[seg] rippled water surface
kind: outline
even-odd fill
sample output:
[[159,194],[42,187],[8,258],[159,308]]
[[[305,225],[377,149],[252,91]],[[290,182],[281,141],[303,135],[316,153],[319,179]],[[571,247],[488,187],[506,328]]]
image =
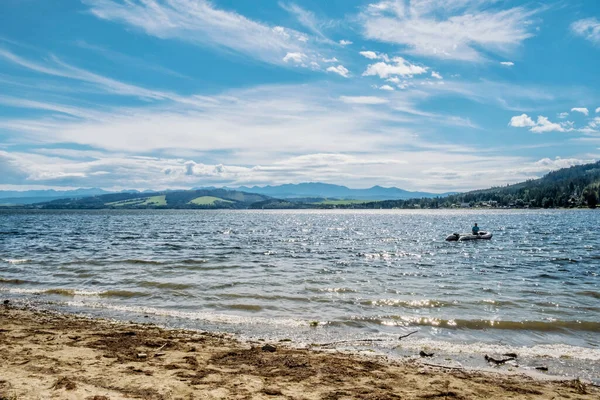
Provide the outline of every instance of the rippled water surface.
[[[378,350],[401,355],[423,347],[445,354],[462,354],[460,362],[478,365],[474,354],[517,349],[534,363],[544,360],[564,372],[600,379],[600,262],[599,213],[591,210],[541,211],[143,211],[0,212],[0,296],[82,312],[129,319],[146,318],[169,325],[237,332],[245,336],[313,342],[363,338],[382,338]],[[494,234],[492,241],[444,242],[449,233],[468,230],[474,221]],[[416,330],[417,334],[398,348],[397,336]]]

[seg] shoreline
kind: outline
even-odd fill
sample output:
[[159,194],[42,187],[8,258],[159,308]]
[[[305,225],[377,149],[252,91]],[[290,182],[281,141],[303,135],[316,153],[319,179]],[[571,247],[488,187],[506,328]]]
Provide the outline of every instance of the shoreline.
[[600,397],[600,388],[577,380],[559,380],[537,379],[524,375],[489,372],[425,365],[426,360],[399,361],[380,356],[366,356],[354,353],[293,347],[292,343],[243,342],[232,335],[188,330],[166,329],[150,324],[118,322],[8,305],[0,305],[0,399],[37,399],[46,398],[99,400],[133,398],[156,399],[356,399],[415,399],[438,398],[473,399],[495,398],[534,399],[563,398],[592,399]]

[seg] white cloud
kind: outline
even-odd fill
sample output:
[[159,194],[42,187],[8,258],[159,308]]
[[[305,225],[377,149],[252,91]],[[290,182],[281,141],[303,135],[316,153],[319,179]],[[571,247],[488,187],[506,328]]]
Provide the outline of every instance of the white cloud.
[[279,26],[272,27],[245,17],[235,12],[219,9],[207,0],[129,0],[124,2],[112,0],[83,0],[92,14],[99,18],[118,22],[142,30],[147,34],[163,39],[175,39],[206,46],[225,48],[268,63],[281,64],[284,56],[288,53],[304,53],[316,57],[317,50],[308,44],[306,35],[297,31]]
[[595,112],[598,113],[600,113],[600,107],[596,108]]
[[587,116],[589,115],[589,110],[586,108],[573,108],[572,107],[571,112],[577,112],[583,114]]
[[388,85],[383,85],[378,88],[381,90],[390,91],[394,91],[394,88],[392,86]]
[[538,116],[537,121],[534,122],[526,113],[521,115],[512,117],[509,123],[510,126],[515,127],[523,128],[524,127],[530,128],[529,131],[536,133],[542,133],[555,131],[560,132],[567,132],[573,130],[573,122],[569,121],[564,122],[560,123],[554,123],[550,121],[547,117],[543,116]]
[[548,158],[544,158],[537,161],[532,165],[532,169],[536,170],[536,172],[540,172],[544,173],[564,168],[568,168],[572,166],[580,165],[594,162],[597,160],[591,159],[587,159],[565,158],[557,157],[554,159]]
[[400,83],[400,79],[397,77],[391,77],[387,79],[385,80],[387,81],[395,84],[399,84]]
[[332,58],[323,58],[322,61],[326,63],[333,63],[338,62],[338,59],[334,57]]
[[365,57],[369,59],[377,59],[378,57],[377,53],[372,51],[361,51],[360,54]]
[[597,45],[600,45],[600,22],[597,18],[593,17],[579,20],[571,24],[571,28],[572,32],[588,40]]
[[567,118],[569,115],[569,113],[567,112],[563,112],[561,113],[557,114],[558,118],[563,119]]
[[343,77],[348,78],[349,76],[349,70],[342,65],[338,65],[337,67],[332,66],[327,68],[326,71],[335,73]]
[[386,62],[387,62],[391,61],[387,54],[383,53],[379,53],[372,51],[362,51],[358,53],[360,54],[366,58],[373,60],[377,59],[382,60]]
[[376,75],[383,79],[393,76],[399,75],[404,77],[408,77],[426,73],[429,68],[412,64],[401,57],[396,57],[392,59],[393,64],[389,64],[385,62],[380,62],[369,65],[363,74],[363,76],[374,76]]
[[515,116],[511,118],[509,125],[513,127],[532,127],[536,126],[536,124],[527,114],[523,114],[519,116]]
[[500,62],[500,64],[504,66],[511,67],[515,65],[514,62],[506,61],[504,62]]
[[283,57],[283,61],[287,63],[287,62],[292,61],[296,63],[302,63],[306,56],[304,53],[294,52],[292,53],[288,53]]
[[371,105],[388,103],[388,100],[379,97],[371,96],[340,96],[340,100],[345,103],[352,104],[366,104]]
[[353,44],[353,42],[348,40],[340,40],[339,43],[340,45],[345,46]]
[[476,0],[455,0],[449,1],[387,0],[368,7],[361,17],[365,36],[370,39],[407,46],[409,53],[441,58],[474,61],[484,59],[483,53],[480,49],[501,54],[508,54],[525,40],[533,36],[530,30],[533,26],[531,18],[535,12],[522,7],[504,8],[493,7],[495,2]]
[[432,77],[437,79],[442,80],[443,78],[438,72],[434,71],[432,71],[431,74]]
[[565,132],[565,128],[560,124],[550,122],[547,117],[542,116],[538,116],[537,122],[536,126],[533,127],[529,130],[536,133],[542,133],[555,131],[560,132]]

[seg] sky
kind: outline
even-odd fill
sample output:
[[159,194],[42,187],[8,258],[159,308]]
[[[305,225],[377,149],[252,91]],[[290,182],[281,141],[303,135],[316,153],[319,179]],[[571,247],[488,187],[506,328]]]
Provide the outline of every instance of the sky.
[[1,0],[0,5],[0,190],[95,187],[110,189],[170,189],[212,186],[269,185],[318,181],[361,188],[377,185],[435,192],[460,191],[504,185],[542,176],[551,170],[600,160],[600,1],[594,0],[518,1],[504,0],[252,0]]

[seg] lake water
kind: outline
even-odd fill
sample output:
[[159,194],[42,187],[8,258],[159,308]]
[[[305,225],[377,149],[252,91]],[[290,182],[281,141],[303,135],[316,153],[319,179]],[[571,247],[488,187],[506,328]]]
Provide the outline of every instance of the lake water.
[[[436,353],[431,362],[485,368],[484,354],[519,353],[520,370],[546,365],[552,374],[578,376],[600,382],[600,223],[600,213],[590,210],[506,211],[407,211],[395,210],[267,211],[126,210],[113,211],[0,211],[0,297],[41,307],[105,317],[158,323],[168,326],[234,332],[245,338],[275,340],[292,339],[297,345],[359,339],[378,339],[372,343],[350,342],[338,344],[338,348],[373,351],[396,357],[414,356],[421,348]],[[473,222],[495,234],[491,241],[445,242],[445,237],[452,232],[469,230]],[[419,332],[401,341],[398,336],[415,331]]]

